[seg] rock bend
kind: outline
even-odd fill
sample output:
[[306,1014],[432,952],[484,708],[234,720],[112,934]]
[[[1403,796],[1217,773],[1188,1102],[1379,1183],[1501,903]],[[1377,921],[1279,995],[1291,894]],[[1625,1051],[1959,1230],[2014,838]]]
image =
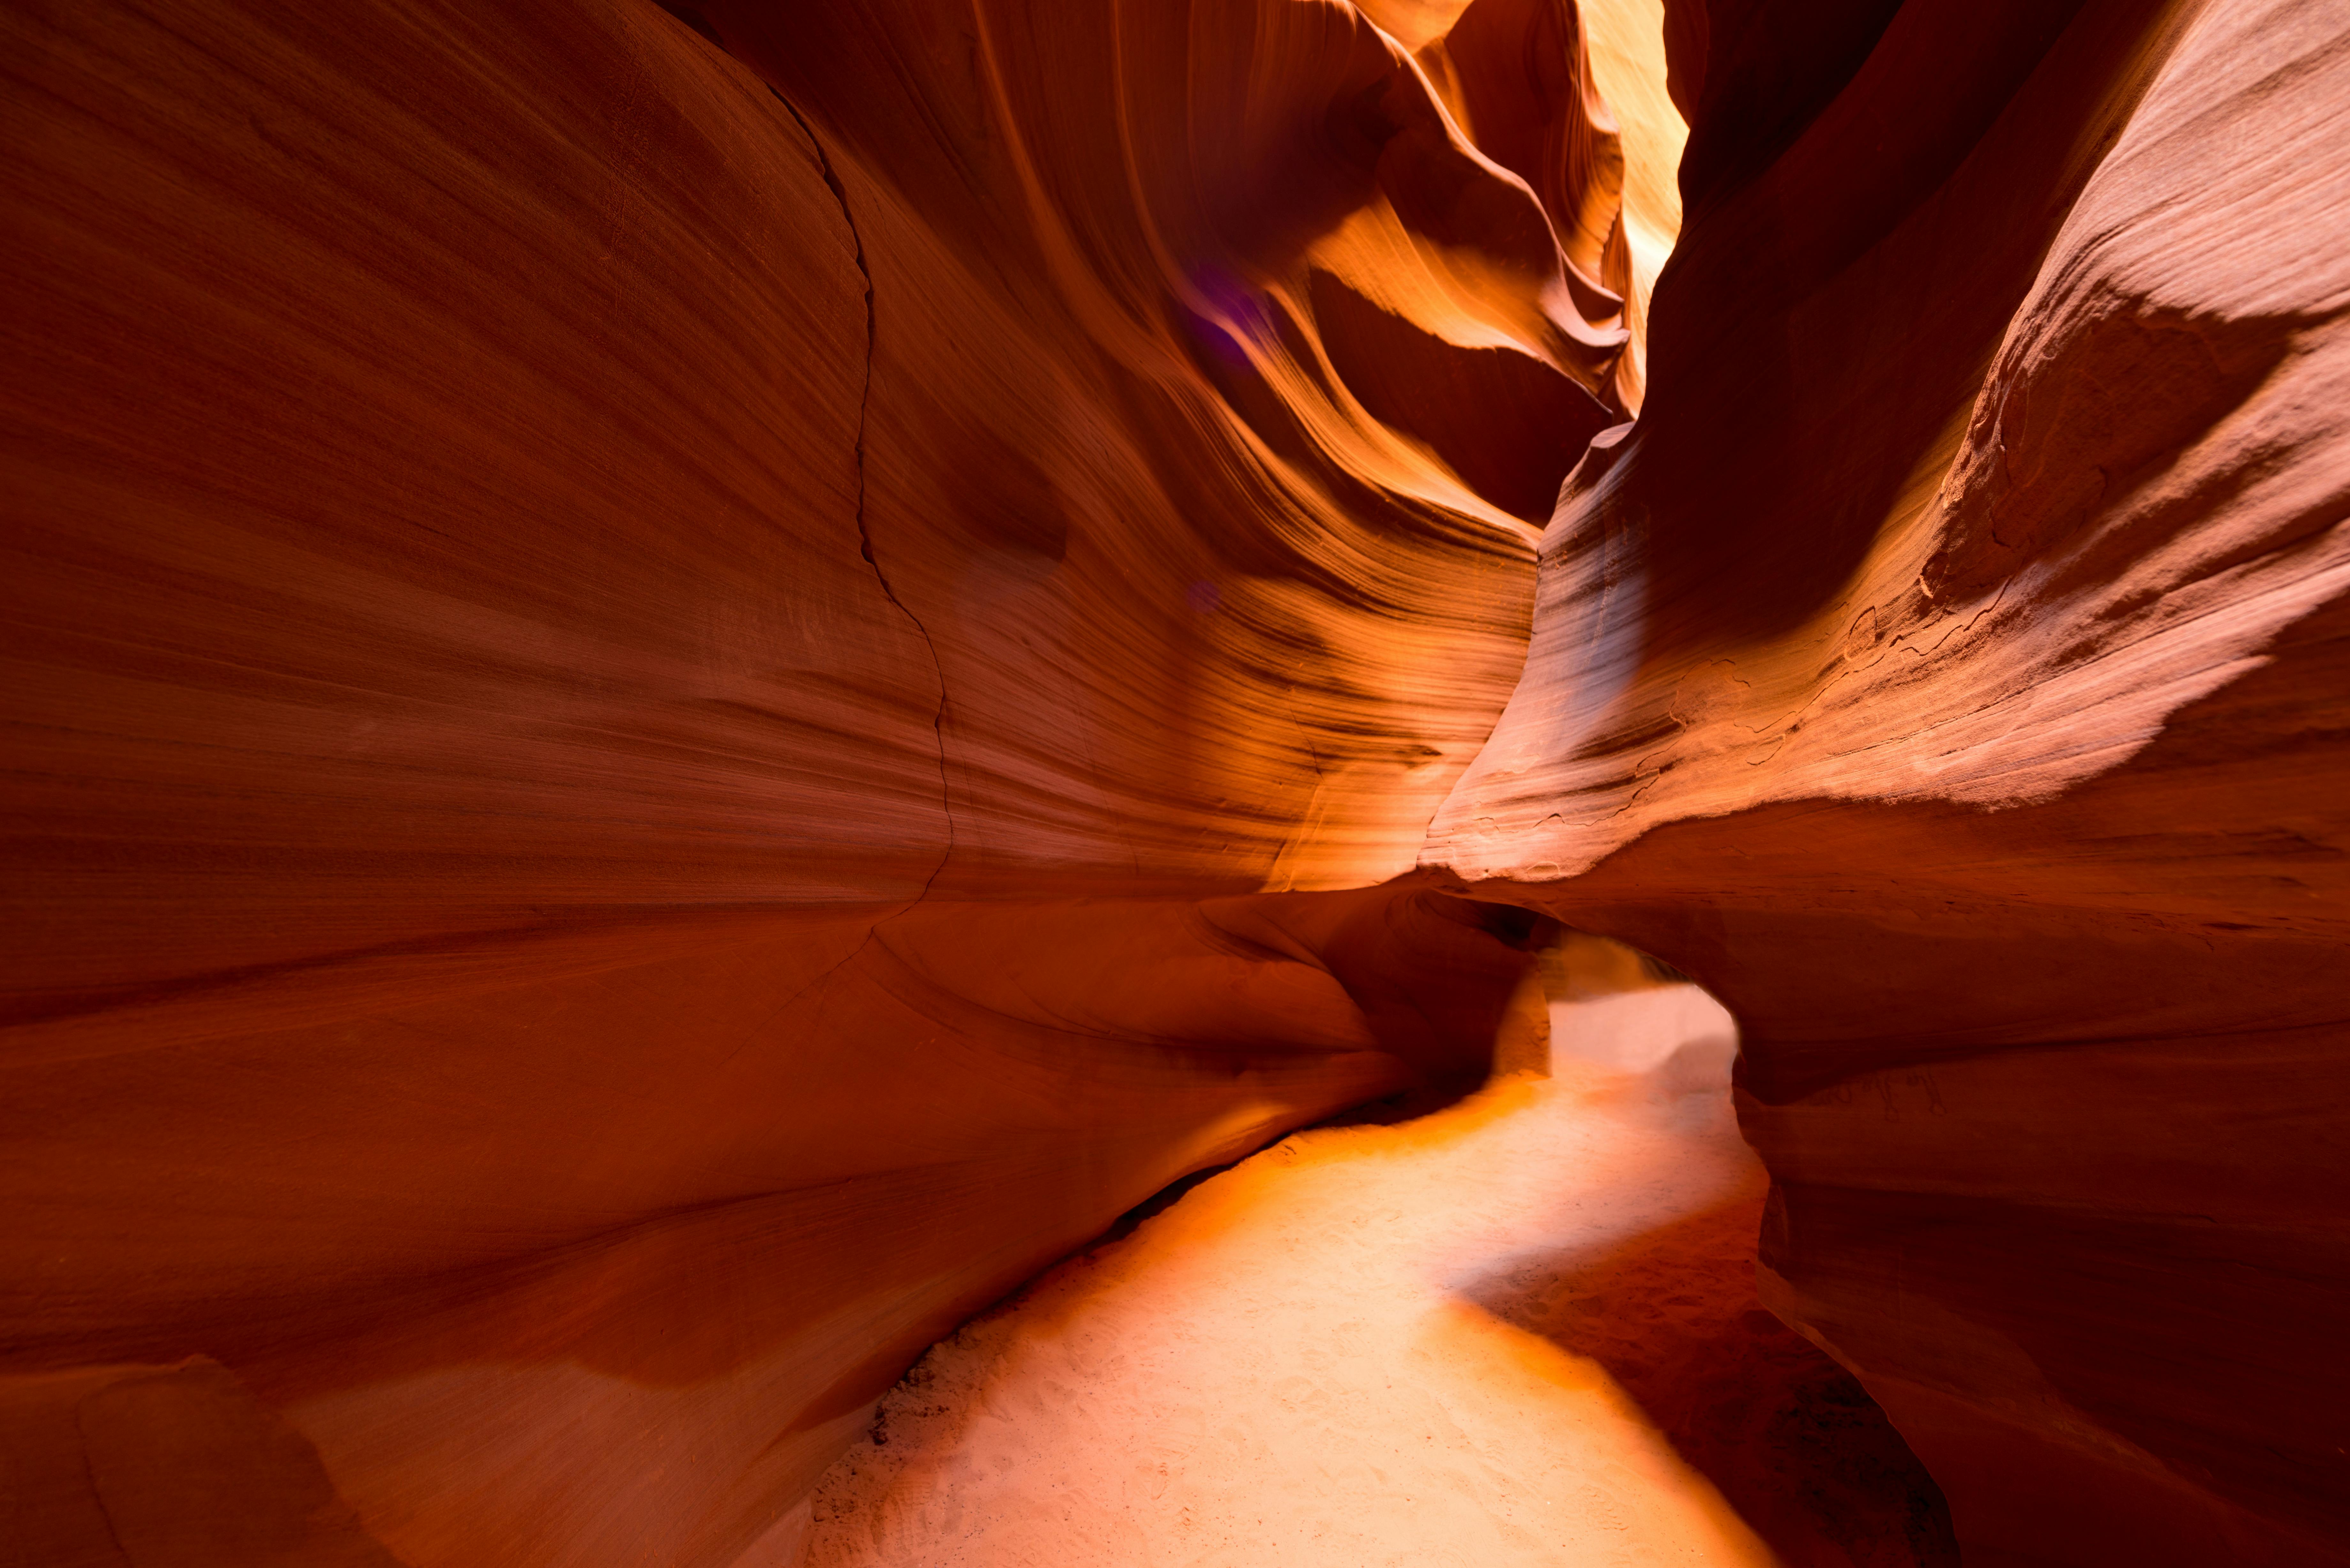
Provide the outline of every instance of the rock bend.
[[1800,46],[1807,60],[1849,59],[1807,122],[1784,121],[1789,29],[1764,6],[1673,57],[1695,118],[1682,176],[1690,218],[1659,289],[1648,408],[1581,460],[1545,540],[1527,672],[1489,743],[1433,823],[1427,861],[1479,888],[1631,940],[1699,976],[1742,1022],[1742,1123],[1775,1177],[1763,1247],[1783,1312],[1858,1371],[1947,1490],[1970,1562],[2339,1562],[2350,1539],[2338,1338],[2345,1012],[2345,598],[2350,582],[2342,233],[2350,217],[2350,34],[2327,6],[1982,8],[1912,4],[1858,15]]
[[[1534,530],[1587,434],[1619,416],[1623,300],[1560,242],[1533,186],[1471,146],[1408,53],[1346,7],[1286,4],[662,10],[640,1],[337,8],[178,0],[6,14],[10,922],[0,1279],[9,1454],[70,1453],[106,1409],[149,1408],[252,1459],[184,1503],[182,1563],[387,1552],[408,1563],[749,1561],[922,1346],[1172,1179],[1361,1099],[1480,1071],[1524,968],[1529,917],[1391,880],[1503,702],[1523,653]],[[13,1487],[1,1535],[38,1561],[152,1561],[97,1460],[94,1483]],[[1601,112],[1574,83],[1546,98],[1486,94],[1545,158]],[[1614,186],[1544,163],[1541,190],[1603,229]]]
[[931,0],[353,4],[316,15],[265,0],[26,0],[3,14],[6,808],[11,943],[0,1032],[0,1562],[743,1564],[788,1562],[806,1489],[920,1349],[1164,1184],[1353,1103],[1482,1073],[1550,916],[1624,937],[1698,975],[1741,1019],[1742,1125],[1774,1179],[1763,1238],[1779,1311],[1860,1374],[1943,1486],[1971,1562],[2342,1562],[2342,1355],[2345,691],[2341,359],[2350,37],[2322,2],[1574,0]]

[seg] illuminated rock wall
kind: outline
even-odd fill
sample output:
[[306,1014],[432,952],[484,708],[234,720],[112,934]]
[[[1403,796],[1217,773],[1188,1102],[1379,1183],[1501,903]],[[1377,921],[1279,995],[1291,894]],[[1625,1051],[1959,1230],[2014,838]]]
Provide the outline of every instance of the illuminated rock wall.
[[[2245,3],[2179,7],[1732,6],[1684,14],[1673,78],[1694,119],[1683,179],[1689,225],[1658,289],[1650,400],[1638,427],[1586,457],[1544,542],[1532,656],[1507,715],[1431,830],[1430,863],[1656,950],[1698,976],[1742,1020],[1742,1123],[1776,1179],[1762,1248],[1782,1310],[1858,1370],[1945,1487],[1971,1562],[2319,1563],[2350,1553],[2342,1346],[2350,952],[2350,33],[2337,6]],[[1790,57],[1819,73],[1802,104]]]
[[[311,7],[193,1],[11,9],[5,16],[9,929],[0,1134],[0,1430],[12,1474],[0,1560],[252,1563],[387,1551],[408,1563],[723,1563],[788,1556],[796,1499],[924,1345],[1172,1179],[1353,1102],[1480,1070],[1524,965],[1521,913],[1378,883],[1411,868],[1431,815],[1499,712],[1523,656],[1536,525],[1588,434],[1620,416],[1624,306],[1586,243],[1614,202],[1571,7],[1511,11],[1558,50],[1542,96],[1476,89],[1534,164],[1521,180],[1475,151],[1401,49],[1345,8],[1296,3],[662,9],[635,1]],[[1543,202],[1571,205],[1582,237],[1563,249]]]
[[[2340,1554],[2344,961],[2343,389],[2345,42],[2324,4],[1729,0],[1577,16],[1568,0],[1099,0],[343,5],[122,0],[0,16],[9,179],[0,240],[10,947],[0,1053],[2,1546],[32,1563],[785,1563],[806,1485],[920,1345],[1169,1179],[1347,1104],[1477,1069],[1521,981],[1532,906],[1627,937],[1698,973],[1746,1023],[1745,1125],[1778,1181],[1764,1241],[1783,1310],[1858,1368],[1919,1449],[1979,1547],[2057,1562],[2326,1562]],[[1690,139],[1672,236],[1666,114],[1637,69],[1659,30]]]

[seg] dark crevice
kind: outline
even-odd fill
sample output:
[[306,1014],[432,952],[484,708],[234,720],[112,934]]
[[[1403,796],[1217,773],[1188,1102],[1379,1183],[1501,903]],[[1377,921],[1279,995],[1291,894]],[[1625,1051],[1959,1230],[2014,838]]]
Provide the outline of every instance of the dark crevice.
[[947,685],[942,659],[926,626],[896,592],[877,557],[866,514],[867,483],[866,440],[877,346],[877,327],[874,283],[846,190],[813,126],[785,94],[770,84],[769,90],[807,137],[825,182],[835,197],[851,238],[855,264],[863,281],[867,338],[855,446],[858,488],[855,515],[860,555],[872,570],[887,599],[904,615],[928,649],[939,682],[939,701],[933,720],[947,835],[946,847],[912,903],[922,902],[951,858],[957,840],[951,804],[951,785],[943,726],[948,709]]

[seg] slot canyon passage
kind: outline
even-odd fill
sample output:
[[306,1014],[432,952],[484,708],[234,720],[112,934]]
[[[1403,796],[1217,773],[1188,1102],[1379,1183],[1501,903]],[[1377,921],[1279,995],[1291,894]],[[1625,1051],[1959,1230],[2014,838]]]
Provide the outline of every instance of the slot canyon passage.
[[2335,0],[5,0],[1,298],[8,954],[0,1080],[0,1563],[33,1565],[1118,1563],[2345,1564],[2350,1546],[2350,12]]

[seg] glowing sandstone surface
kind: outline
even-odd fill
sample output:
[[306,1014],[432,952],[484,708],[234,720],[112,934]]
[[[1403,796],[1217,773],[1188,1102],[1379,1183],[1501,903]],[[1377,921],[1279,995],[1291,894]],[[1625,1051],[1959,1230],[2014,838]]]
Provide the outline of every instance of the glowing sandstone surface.
[[1479,1078],[1523,1041],[1544,913],[1628,940],[1700,979],[1741,1021],[1737,1116],[1772,1181],[1756,1234],[1762,1300],[1860,1378],[1935,1475],[1974,1565],[2349,1563],[2350,1152],[2350,21],[2336,0],[1671,0],[1659,16],[1563,0],[22,0],[0,8],[0,1551],[44,1565],[775,1568],[813,1487],[925,1347],[1171,1182],[1367,1101]]

